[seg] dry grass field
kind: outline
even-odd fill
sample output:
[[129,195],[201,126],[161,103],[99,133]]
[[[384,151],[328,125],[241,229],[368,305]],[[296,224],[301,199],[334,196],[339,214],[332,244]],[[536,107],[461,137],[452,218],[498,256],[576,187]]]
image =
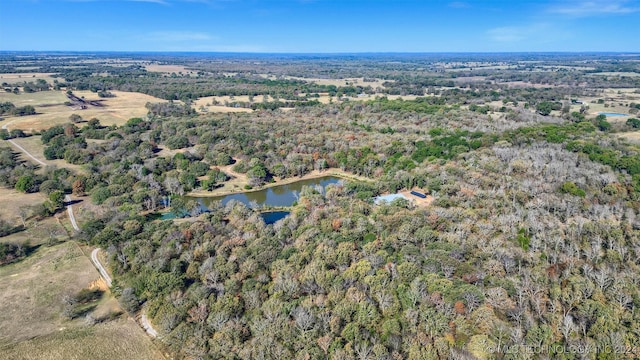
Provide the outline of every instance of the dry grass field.
[[71,225],[67,219],[53,218],[54,217],[35,222],[32,220],[27,220],[27,229],[4,237],[0,237],[0,243],[11,243],[32,246],[43,245],[66,240],[71,229]]
[[[630,107],[628,105],[631,103],[640,103],[640,93],[638,93],[638,89],[605,89],[602,93],[595,97],[589,97],[581,100],[586,101],[589,108],[589,115],[596,116],[600,112],[629,114],[631,116],[619,117],[608,117],[607,121],[614,122],[626,121],[630,117],[639,117],[639,114],[630,114]],[[572,111],[579,109],[580,105],[572,105]],[[597,103],[600,99],[604,100],[604,103]]]
[[73,93],[79,97],[84,96],[86,100],[103,100],[104,107],[90,107],[86,109],[77,109],[64,105],[67,100],[65,93],[61,91],[50,91],[25,94],[0,93],[0,102],[10,101],[17,106],[33,105],[39,114],[19,117],[7,117],[4,124],[7,124],[9,129],[17,128],[28,132],[46,129],[55,125],[69,123],[69,115],[78,114],[84,119],[98,118],[102,125],[122,125],[129,119],[133,117],[143,117],[148,113],[144,105],[148,102],[165,102],[165,100],[144,94],[132,92],[112,91],[117,97],[101,99],[96,94],[89,91],[77,91]]
[[40,79],[46,80],[49,84],[53,84],[54,78],[50,76],[54,73],[42,73],[35,72],[31,73],[6,73],[0,74],[0,84],[5,82],[11,84],[20,83],[24,81],[29,82],[34,82]]
[[638,145],[640,145],[640,133],[639,131],[635,131],[633,132],[629,132],[619,133],[618,136],[624,139],[629,141],[631,143]]
[[639,77],[640,73],[632,72],[599,72],[601,73],[596,73],[590,74],[588,75],[595,76],[617,76],[624,77],[622,76],[631,77]]
[[0,204],[4,204],[4,206],[0,206],[0,218],[15,226],[22,225],[20,217],[21,208],[39,205],[46,201],[45,196],[40,193],[24,194],[12,189],[0,187]]
[[185,66],[179,65],[171,65],[151,64],[147,64],[149,65],[145,65],[145,69],[150,72],[173,73],[178,73],[182,72],[184,74],[193,74],[194,72],[185,68]]
[[391,82],[395,80],[386,80],[376,79],[375,81],[365,82],[363,78],[355,78],[333,79],[309,78],[303,78],[299,77],[287,76],[286,79],[295,80],[305,81],[314,83],[320,85],[348,86],[354,85],[363,87],[370,86],[375,89],[376,87],[384,88],[383,83],[389,81]]
[[44,91],[42,92],[16,94],[4,92],[0,92],[0,102],[11,102],[17,107],[31,105],[35,107],[38,112],[40,108],[52,106],[63,105],[67,98],[64,91]]
[[[225,106],[225,102],[231,103],[234,102],[250,102],[248,94],[234,97],[228,96],[211,96],[199,98],[191,106],[199,112],[203,112],[201,108],[205,108],[205,112],[253,112],[253,110],[249,108],[237,108]],[[264,96],[260,95],[253,98],[254,103],[263,101]],[[268,101],[273,101],[274,99],[268,95],[266,95]],[[217,101],[218,105],[212,105]]]
[[62,298],[65,294],[75,294],[98,279],[97,271],[94,270],[89,260],[74,242],[67,242],[50,247],[43,246],[27,258],[17,263],[11,264],[0,268],[0,288],[4,289],[0,295],[0,323],[5,330],[0,335],[0,346],[19,342],[60,331],[59,329],[77,325],[74,321],[67,322],[62,318],[61,313],[63,307]]
[[[237,96],[232,99],[228,96],[211,96],[200,98],[193,102],[192,107],[199,112],[252,112],[252,109],[244,108],[236,108],[224,106],[225,101],[228,102],[249,102],[248,96]],[[254,98],[254,102],[262,101],[262,96]],[[219,105],[213,105],[217,101]],[[201,111],[204,107],[205,111]]]
[[162,353],[157,350],[135,322],[131,319],[119,318],[119,319],[89,327],[68,330],[63,332],[59,332],[17,344],[4,350],[0,350],[0,355],[5,354],[7,359],[23,360],[56,360],[79,359],[96,359],[121,360],[139,359],[144,360],[165,359]]
[[52,246],[42,246],[27,258],[16,263],[0,267],[0,317],[0,358],[5,359],[163,359],[162,354],[156,350],[151,341],[137,324],[125,315],[119,315],[122,311],[107,290],[97,302],[88,304],[86,311],[99,321],[94,325],[89,325],[83,317],[68,321],[61,315],[63,307],[62,299],[65,294],[75,294],[82,289],[101,288],[98,274],[88,258],[76,243],[70,241]]
[[[71,164],[62,159],[52,160],[47,160],[44,155],[44,146],[39,135],[35,135],[29,137],[12,139],[14,142],[22,147],[39,160],[50,166],[56,166],[60,168],[68,168],[74,171],[81,172],[83,168],[79,165]],[[31,158],[25,155],[18,149],[14,147],[14,151],[20,152],[20,159],[22,160],[31,162],[38,166]]]
[[[225,96],[215,96],[203,97],[194,101],[192,107],[201,113],[206,112],[253,112],[253,110],[248,108],[237,108],[224,106],[225,102],[229,103],[238,102],[250,102],[249,96],[244,95],[235,97]],[[349,97],[347,101],[365,101],[372,100],[380,96],[385,96],[391,100],[401,98],[405,100],[413,100],[420,96],[412,95],[407,95],[403,96],[399,95],[369,94],[362,94],[355,97]],[[336,103],[343,102],[337,98],[329,96],[327,93],[321,93],[318,98],[311,98],[310,100],[317,100],[321,103],[328,104],[332,102]],[[338,80],[334,79],[309,79],[295,78],[308,81],[320,81],[329,84],[343,84],[339,86],[342,86],[347,82],[354,79],[342,79]],[[253,97],[253,103],[259,103],[263,101],[266,96],[267,101],[275,101],[275,99],[269,95],[259,95]],[[291,108],[281,108],[286,111]],[[217,101],[218,105],[212,105]],[[374,84],[372,83],[363,83],[366,84]],[[306,94],[299,94],[303,96]]]

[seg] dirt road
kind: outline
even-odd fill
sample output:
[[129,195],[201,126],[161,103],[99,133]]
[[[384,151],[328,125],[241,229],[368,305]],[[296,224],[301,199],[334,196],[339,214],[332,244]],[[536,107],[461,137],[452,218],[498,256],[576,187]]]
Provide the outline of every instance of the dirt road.
[[[40,160],[21,146],[9,138],[7,141],[17,148],[40,165],[46,166],[49,165]],[[3,129],[7,130],[7,126],[12,123],[10,122],[8,123],[3,125],[2,128]]]
[[98,252],[102,249],[98,248],[97,248],[92,251],[91,255],[91,259],[94,264],[105,281],[105,282],[109,288],[112,284],[112,280],[108,274],[105,268],[103,267],[98,258]]
[[80,231],[80,229],[76,221],[71,204],[72,198],[68,195],[65,196],[65,201],[68,203],[67,208],[68,213],[71,223],[75,231]]

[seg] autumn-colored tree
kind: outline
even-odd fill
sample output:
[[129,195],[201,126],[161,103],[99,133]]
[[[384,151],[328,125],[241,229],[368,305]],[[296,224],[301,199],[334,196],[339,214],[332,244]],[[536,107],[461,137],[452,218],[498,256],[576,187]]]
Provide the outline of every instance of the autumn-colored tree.
[[85,182],[81,179],[76,179],[72,184],[72,193],[78,196],[83,196],[85,192]]

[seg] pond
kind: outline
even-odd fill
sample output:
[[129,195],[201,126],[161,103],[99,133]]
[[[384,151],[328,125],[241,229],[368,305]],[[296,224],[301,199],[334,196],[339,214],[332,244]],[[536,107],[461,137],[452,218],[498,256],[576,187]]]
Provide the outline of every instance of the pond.
[[628,114],[618,113],[600,112],[599,111],[598,115],[604,115],[610,117],[619,117],[628,116]]
[[264,221],[266,225],[272,224],[284,218],[290,214],[290,212],[286,211],[274,211],[270,212],[264,212],[260,214]]
[[298,200],[298,194],[304,186],[320,186],[324,188],[331,184],[336,184],[343,179],[332,176],[327,176],[318,178],[302,180],[287,184],[272,187],[257,191],[253,191],[226,195],[215,197],[191,197],[207,208],[211,207],[215,202],[219,201],[224,205],[233,200],[238,201],[250,207],[261,207],[265,206],[282,207],[292,206],[294,202]]

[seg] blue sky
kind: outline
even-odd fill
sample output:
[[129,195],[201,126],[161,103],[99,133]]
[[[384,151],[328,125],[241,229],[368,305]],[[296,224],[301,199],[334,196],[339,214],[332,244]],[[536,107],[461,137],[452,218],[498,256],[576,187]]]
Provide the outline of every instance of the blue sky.
[[600,0],[474,1],[402,0],[71,0],[0,0],[0,50],[79,51],[201,51],[224,52],[299,52],[303,53],[342,52],[478,52],[603,51],[640,52],[639,34],[640,0]]

